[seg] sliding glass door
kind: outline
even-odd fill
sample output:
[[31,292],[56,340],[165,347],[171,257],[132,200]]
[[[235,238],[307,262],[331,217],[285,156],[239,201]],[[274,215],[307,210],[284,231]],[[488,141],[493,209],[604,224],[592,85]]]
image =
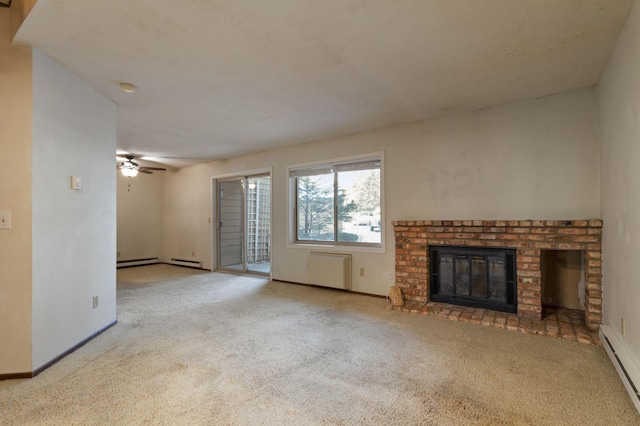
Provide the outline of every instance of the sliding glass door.
[[271,180],[269,175],[254,175],[218,181],[218,269],[240,272],[247,272],[261,274],[270,274],[271,243],[270,238],[271,210]]
[[244,217],[243,216],[244,205],[243,198],[243,179],[236,179],[219,182],[218,189],[218,205],[219,233],[218,231],[219,253],[219,267],[229,269],[244,271],[243,250]]
[[270,176],[266,175],[264,176],[255,176],[246,178],[246,231],[245,235],[246,245],[246,249],[247,269],[252,272],[270,273],[270,255],[271,251],[270,242],[270,233],[271,213],[270,215],[271,181]]

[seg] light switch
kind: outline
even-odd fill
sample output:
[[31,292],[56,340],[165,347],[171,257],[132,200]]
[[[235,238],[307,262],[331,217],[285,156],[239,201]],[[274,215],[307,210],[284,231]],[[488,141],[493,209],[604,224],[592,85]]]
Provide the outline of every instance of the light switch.
[[11,212],[0,212],[0,229],[4,229],[7,230],[11,229]]
[[75,176],[71,176],[71,189],[76,190],[81,190],[82,188],[82,181],[80,177]]

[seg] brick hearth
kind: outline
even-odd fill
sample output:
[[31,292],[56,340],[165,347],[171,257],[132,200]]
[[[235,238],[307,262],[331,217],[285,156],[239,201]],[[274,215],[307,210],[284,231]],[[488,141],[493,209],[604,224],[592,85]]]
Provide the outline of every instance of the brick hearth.
[[429,301],[429,245],[444,246],[510,248],[517,250],[517,291],[518,317],[527,319],[542,320],[542,285],[541,258],[543,250],[578,250],[583,252],[585,268],[585,324],[591,330],[597,330],[602,320],[602,285],[601,250],[602,220],[597,219],[564,221],[555,220],[485,221],[476,220],[394,221],[396,285],[402,289],[404,297],[409,303],[426,305]]
[[514,314],[493,311],[485,309],[459,306],[435,302],[423,303],[409,302],[401,306],[386,305],[388,309],[428,316],[432,316],[453,321],[465,322],[523,333],[545,336],[560,339],[595,345],[602,345],[597,331],[592,331],[586,328],[584,316],[584,312],[562,308],[550,308],[545,311],[542,320],[534,320],[520,317]]

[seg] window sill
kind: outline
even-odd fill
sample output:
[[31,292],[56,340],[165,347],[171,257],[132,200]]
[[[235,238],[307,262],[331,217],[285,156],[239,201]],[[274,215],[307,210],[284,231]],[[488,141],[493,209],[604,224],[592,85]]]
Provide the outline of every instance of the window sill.
[[369,253],[382,254],[386,253],[384,245],[376,246],[340,245],[342,244],[325,244],[303,243],[294,243],[290,242],[286,245],[288,249],[297,249],[332,252],[337,252],[335,251],[350,253],[350,252],[357,253]]

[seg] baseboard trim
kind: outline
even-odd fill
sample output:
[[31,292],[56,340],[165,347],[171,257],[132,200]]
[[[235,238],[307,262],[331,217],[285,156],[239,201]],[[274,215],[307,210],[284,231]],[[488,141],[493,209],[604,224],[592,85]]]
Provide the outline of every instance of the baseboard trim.
[[237,276],[245,276],[270,280],[270,273],[263,273],[251,271],[238,271],[230,269],[217,269],[211,272],[214,272],[223,274],[227,274]]
[[115,320],[109,324],[85,339],[53,359],[42,366],[34,370],[32,377],[36,376],[59,361],[63,358],[75,351],[89,342],[104,332],[108,329],[117,324],[117,320]]
[[377,298],[386,299],[388,298],[388,296],[373,294],[364,292],[350,291],[349,292],[351,293],[365,296]]
[[65,357],[86,344],[108,329],[117,324],[117,320],[115,320],[72,347],[40,367],[30,372],[0,374],[0,380],[22,379],[29,378],[33,378]]
[[623,346],[614,330],[610,326],[604,325],[600,325],[600,336],[604,348],[626,389],[636,409],[640,412],[640,394],[636,386],[640,385],[640,371],[626,351]]
[[[161,262],[164,264],[168,265],[181,267],[199,270],[211,272],[211,270],[204,268],[200,266],[187,264],[168,262]],[[197,261],[199,262],[193,262],[201,265],[201,262]],[[183,261],[178,261],[181,262],[185,262]]]
[[368,293],[355,291],[351,290],[332,287],[327,287],[319,285],[302,283],[290,281],[276,279],[272,279],[271,281],[297,285],[311,287],[321,289],[333,290],[346,293],[355,294],[372,297],[386,299],[387,296]]
[[184,259],[172,258],[171,257],[170,262],[166,262],[169,264],[177,266],[192,267],[190,268],[202,269],[202,261]]
[[7,380],[16,379],[20,379],[31,378],[34,376],[32,372],[25,372],[21,373],[18,373],[0,374],[0,381]]
[[118,269],[132,267],[137,266],[150,265],[159,263],[159,259],[156,257],[152,258],[135,259],[125,260],[121,260],[116,263]]

